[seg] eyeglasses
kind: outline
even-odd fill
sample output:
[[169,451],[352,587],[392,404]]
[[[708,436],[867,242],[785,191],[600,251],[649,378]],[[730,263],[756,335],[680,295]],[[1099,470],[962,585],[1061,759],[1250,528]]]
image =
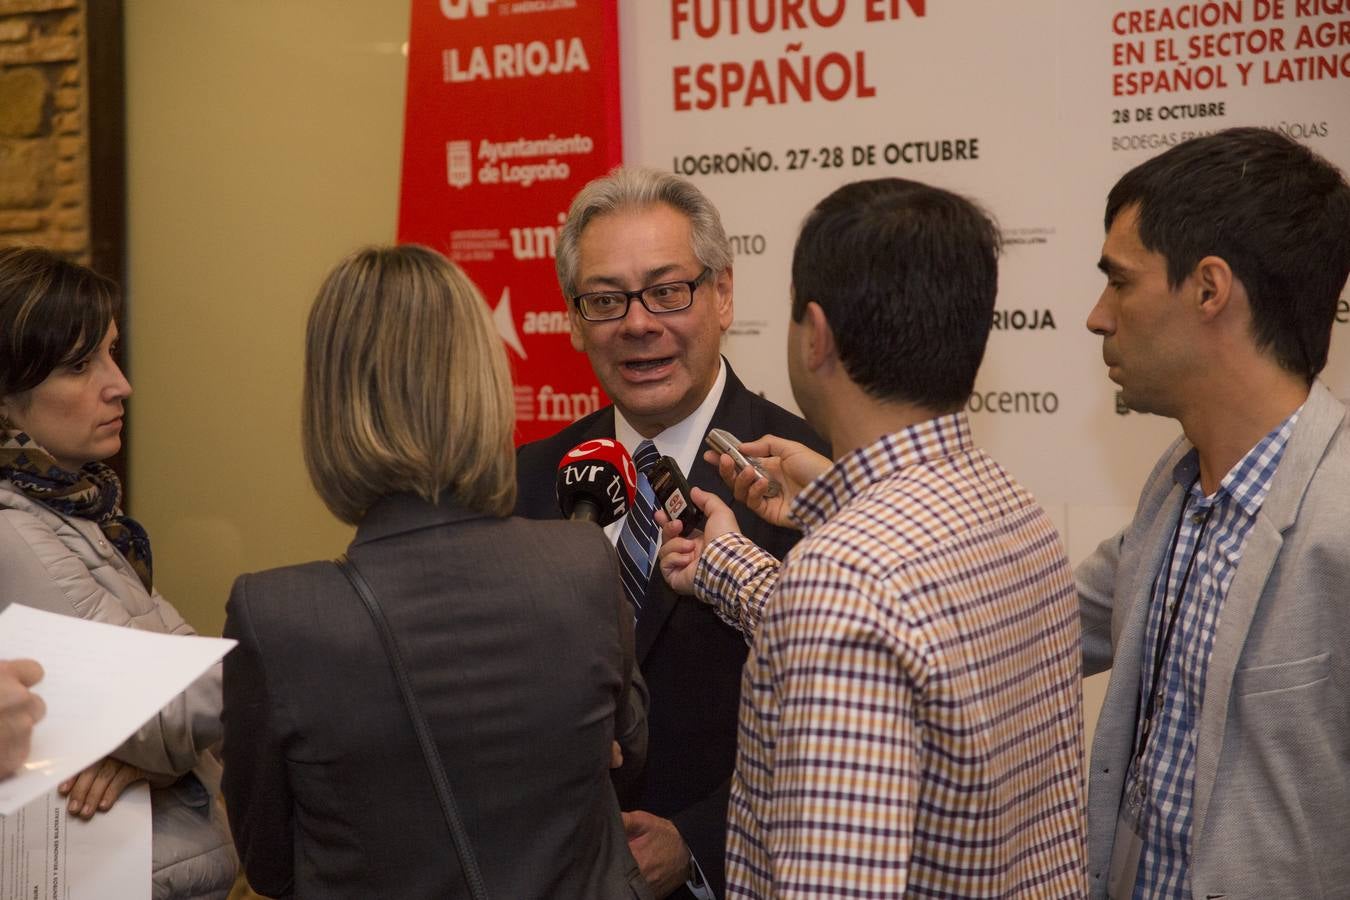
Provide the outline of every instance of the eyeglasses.
[[626,317],[632,300],[638,300],[649,313],[658,314],[677,312],[692,306],[694,293],[712,272],[705,267],[698,277],[690,281],[669,282],[652,285],[637,291],[614,290],[585,293],[572,298],[572,303],[585,321],[611,321]]

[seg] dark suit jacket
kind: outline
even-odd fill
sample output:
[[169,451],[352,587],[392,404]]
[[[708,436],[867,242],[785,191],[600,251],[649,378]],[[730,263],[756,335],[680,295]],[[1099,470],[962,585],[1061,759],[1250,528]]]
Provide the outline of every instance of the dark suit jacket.
[[[415,693],[425,711],[490,895],[501,898],[624,898],[648,895],[626,844],[607,765],[632,670],[631,617],[618,585],[614,553],[593,526],[496,518],[399,494],[379,501],[364,518],[348,551],[382,605],[403,650]],[[356,594],[332,562],[318,562],[239,577],[231,594],[225,634],[239,641],[224,664],[225,792],[231,826],[249,881],[258,892],[274,896],[439,898],[467,896],[456,854],[378,633]],[[640,721],[618,724],[631,763],[640,755]]]
[[[651,695],[648,767],[638,789],[620,797],[625,809],[640,809],[673,820],[719,898],[724,894],[724,852],[729,781],[734,768],[741,668],[747,652],[747,638],[720,620],[710,608],[691,598],[679,598],[669,589],[654,566],[637,626],[637,658]],[[588,439],[614,436],[614,408],[606,407],[550,437],[518,448],[518,496],[516,514],[532,518],[559,518],[554,475],[565,451]],[[824,452],[824,444],[803,420],[746,389],[728,365],[725,390],[710,422],[747,441],[771,433],[808,444]],[[797,532],[769,525],[739,504],[734,507],[745,535],[780,559],[800,537]],[[690,484],[717,494],[730,503],[733,498],[717,471],[699,457],[687,475]]]

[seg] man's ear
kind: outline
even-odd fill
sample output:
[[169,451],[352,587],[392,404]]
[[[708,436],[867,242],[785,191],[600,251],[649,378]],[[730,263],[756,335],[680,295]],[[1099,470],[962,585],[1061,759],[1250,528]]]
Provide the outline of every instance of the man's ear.
[[733,268],[729,266],[712,279],[718,320],[722,332],[726,332],[734,320],[733,291]]
[[1235,290],[1242,289],[1227,262],[1220,257],[1211,255],[1203,258],[1198,262],[1191,276],[1194,282],[1194,287],[1198,294],[1198,307],[1202,322],[1216,321],[1230,306],[1235,297]]
[[821,306],[814,301],[808,301],[803,313],[802,323],[805,327],[805,361],[810,369],[817,370],[832,363],[837,357],[837,349],[832,329]]
[[571,303],[567,304],[569,327],[569,336],[572,347],[578,352],[585,352],[585,347],[582,329],[584,325],[579,313],[573,307]]

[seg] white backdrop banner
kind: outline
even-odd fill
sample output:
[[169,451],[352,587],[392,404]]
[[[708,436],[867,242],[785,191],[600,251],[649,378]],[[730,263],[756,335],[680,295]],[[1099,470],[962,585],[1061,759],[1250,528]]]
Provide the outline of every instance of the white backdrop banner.
[[[793,409],[784,360],[791,251],[800,221],[816,201],[847,180],[889,176],[911,178],[951,188],[980,202],[999,222],[1006,236],[995,328],[969,410],[977,438],[1040,498],[1062,529],[1075,560],[1127,520],[1148,469],[1178,430],[1174,422],[1124,411],[1101,362],[1099,341],[1082,324],[1104,283],[1097,269],[1106,192],[1125,170],[1190,136],[1240,124],[1278,127],[1350,171],[1350,0],[1238,0],[1160,5],[1124,0],[1040,0],[978,4],[938,0],[620,0],[625,160],[687,175],[717,203],[736,251],[736,318],[725,351],[746,384]],[[1326,381],[1340,397],[1350,397],[1349,302],[1342,300]]]

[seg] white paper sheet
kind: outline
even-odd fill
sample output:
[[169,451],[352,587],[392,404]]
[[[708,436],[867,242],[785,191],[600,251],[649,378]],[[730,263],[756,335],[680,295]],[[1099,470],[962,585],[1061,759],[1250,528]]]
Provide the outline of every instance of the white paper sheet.
[[110,809],[86,821],[67,816],[65,802],[54,790],[41,796],[12,815],[0,818],[0,900],[147,900],[151,896],[152,836],[150,791],[145,783],[130,786]]
[[44,612],[15,603],[0,612],[0,659],[33,658],[43,665],[46,676],[35,688],[47,705],[47,717],[35,728],[31,756],[20,773],[0,782],[0,817],[14,812],[116,748],[182,690],[224,656],[236,642],[227,639],[159,634]]

